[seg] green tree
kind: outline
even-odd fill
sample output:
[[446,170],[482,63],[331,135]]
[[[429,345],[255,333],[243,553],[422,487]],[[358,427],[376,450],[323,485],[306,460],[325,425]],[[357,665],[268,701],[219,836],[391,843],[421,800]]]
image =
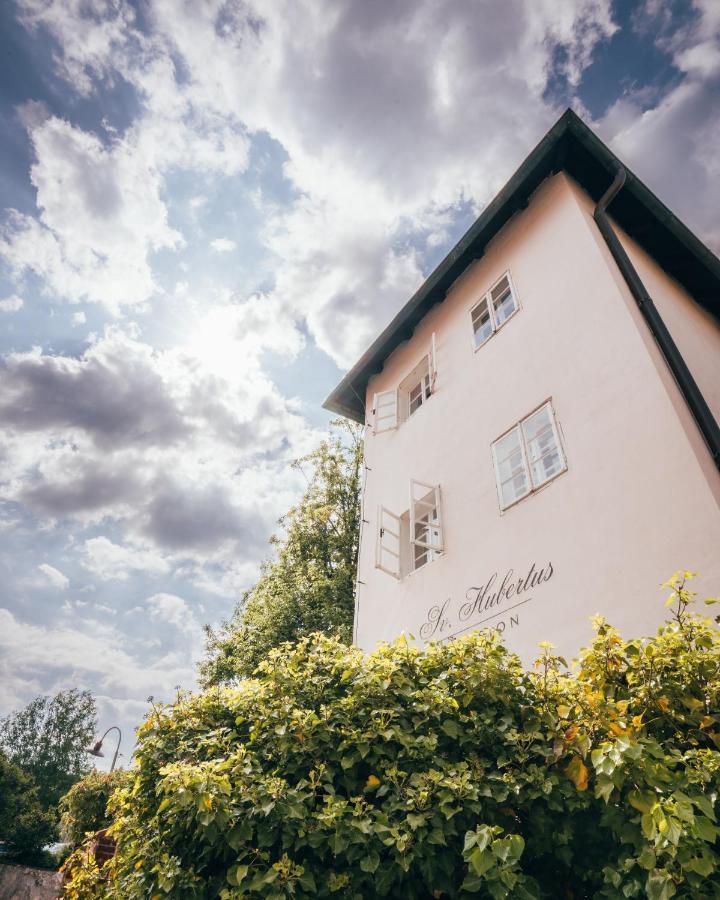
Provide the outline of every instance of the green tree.
[[347,642],[351,641],[358,548],[362,454],[362,429],[343,421],[334,423],[335,433],[310,454],[293,464],[306,476],[308,486],[300,502],[280,520],[284,532],[270,540],[276,551],[275,559],[264,563],[259,581],[243,596],[232,618],[217,630],[207,627],[207,655],[200,668],[204,685],[231,683],[251,674],[272,648],[315,632],[333,634]]
[[53,839],[55,832],[55,819],[51,811],[44,809],[38,799],[37,787],[30,776],[0,752],[0,841],[3,846],[3,851],[15,861],[30,864],[36,863],[42,856],[42,848]]
[[710,621],[689,614],[688,573],[680,573],[669,582],[672,618],[653,638],[625,640],[601,618],[596,621],[596,638],[571,672],[547,644],[534,671],[528,673],[494,633],[479,633],[417,650],[402,639],[368,654],[320,634],[271,651],[252,679],[181,697],[169,707],[155,707],[139,731],[133,782],[110,799],[119,851],[101,872],[91,859],[74,869],[70,897],[114,900],[169,896],[187,898],[406,898],[451,897],[622,900],[626,898],[720,898],[720,632]]
[[107,810],[108,801],[114,790],[128,781],[129,773],[123,770],[116,770],[112,773],[92,771],[75,783],[61,799],[59,804],[61,837],[75,848],[82,844],[89,833],[94,833],[110,825],[111,820]]
[[59,692],[52,697],[45,696],[37,697],[24,708],[0,720],[0,747],[10,760],[31,776],[36,787],[38,800],[44,809],[55,809],[60,799],[76,781],[88,771],[86,749],[91,743],[96,730],[96,706],[94,697],[90,692],[70,689]]

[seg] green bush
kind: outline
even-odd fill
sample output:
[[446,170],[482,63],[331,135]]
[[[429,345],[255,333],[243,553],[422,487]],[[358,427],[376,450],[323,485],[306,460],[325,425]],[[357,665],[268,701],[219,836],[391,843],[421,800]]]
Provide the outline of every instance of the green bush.
[[271,653],[251,681],[182,698],[167,708],[155,708],[139,732],[133,783],[111,799],[118,850],[102,882],[96,870],[78,872],[74,898],[198,898],[371,897],[616,898],[720,898],[720,830],[716,823],[720,766],[720,635],[711,622],[688,615],[684,575],[672,580],[673,619],[653,639],[624,641],[604,620],[596,621],[596,637],[571,674],[547,644],[533,674],[491,634],[477,634],[420,651],[400,640],[369,655],[318,635]]
[[111,820],[106,810],[110,794],[127,779],[127,772],[119,770],[111,773],[93,771],[80,780],[61,798],[59,806],[60,814],[60,828],[62,839],[76,848],[83,843],[88,835],[107,827]]

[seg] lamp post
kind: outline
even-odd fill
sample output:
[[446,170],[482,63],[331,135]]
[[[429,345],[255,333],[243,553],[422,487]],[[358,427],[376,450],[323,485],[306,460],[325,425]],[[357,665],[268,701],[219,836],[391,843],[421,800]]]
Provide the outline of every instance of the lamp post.
[[88,748],[87,752],[91,755],[102,758],[105,756],[101,749],[105,738],[110,731],[115,730],[118,732],[118,742],[113,757],[110,769],[110,772],[114,771],[118,756],[122,737],[119,727],[115,726],[111,726],[95,744],[92,748]]

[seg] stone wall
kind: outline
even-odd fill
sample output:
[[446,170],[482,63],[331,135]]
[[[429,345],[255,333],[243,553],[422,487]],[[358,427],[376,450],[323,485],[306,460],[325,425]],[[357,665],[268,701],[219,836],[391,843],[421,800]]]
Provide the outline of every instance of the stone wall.
[[0,900],[56,900],[60,895],[62,883],[62,875],[56,871],[32,868],[24,866],[6,865],[0,865]]

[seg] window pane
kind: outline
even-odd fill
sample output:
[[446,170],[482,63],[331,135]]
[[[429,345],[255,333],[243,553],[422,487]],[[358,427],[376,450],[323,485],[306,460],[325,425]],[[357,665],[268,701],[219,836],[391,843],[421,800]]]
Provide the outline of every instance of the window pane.
[[515,427],[503,437],[494,444],[496,458],[499,463],[511,456],[515,453],[520,451],[521,443],[520,445],[519,429]]
[[494,447],[498,479],[503,507],[508,506],[516,500],[528,493],[530,489],[524,463],[521,446],[519,429],[517,427],[495,443]]
[[533,484],[536,488],[564,469],[564,463],[552,424],[550,407],[546,405],[531,416],[522,423],[530,465]]
[[521,471],[511,478],[501,483],[501,489],[502,503],[503,507],[508,506],[528,493],[529,489],[527,476],[523,468]]
[[413,545],[414,555],[413,557],[414,569],[418,569],[427,563],[430,551],[421,546]]
[[516,308],[516,304],[507,276],[492,290],[492,299],[496,322],[498,327],[512,315]]
[[476,347],[481,345],[491,336],[493,329],[492,323],[488,306],[487,299],[483,299],[472,311],[472,321],[474,332]]
[[411,389],[409,393],[409,414],[411,415],[418,409],[419,409],[423,402],[423,386],[421,381]]

